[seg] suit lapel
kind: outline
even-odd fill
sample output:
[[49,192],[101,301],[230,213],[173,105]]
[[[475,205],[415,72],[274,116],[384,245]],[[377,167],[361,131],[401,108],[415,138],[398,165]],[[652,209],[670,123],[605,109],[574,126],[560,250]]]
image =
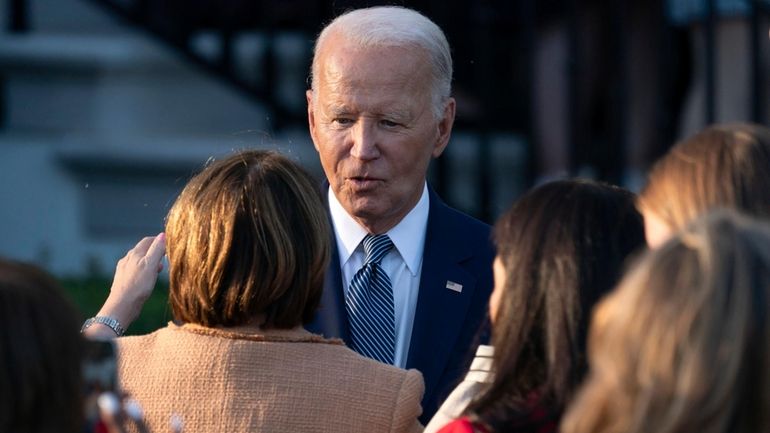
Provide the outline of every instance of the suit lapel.
[[468,256],[464,248],[463,233],[451,225],[451,218],[447,217],[448,209],[431,190],[429,219],[427,227],[420,286],[407,364],[407,368],[416,368],[424,374],[426,396],[433,393],[440,377],[445,368],[462,328],[465,318],[476,284],[476,278],[463,269],[460,264]]
[[324,288],[321,300],[321,307],[322,313],[318,314],[321,322],[322,329],[326,330],[325,335],[328,337],[334,337],[341,338],[349,345],[349,336],[346,307],[345,306],[339,257],[337,249],[336,241],[333,237],[331,251],[332,257],[325,278]]
[[326,272],[320,306],[312,323],[306,327],[309,331],[321,334],[328,338],[340,338],[350,345],[347,317],[337,243],[333,227],[333,222],[328,207],[328,182],[324,181],[322,185],[322,197],[327,210],[331,232],[330,262]]

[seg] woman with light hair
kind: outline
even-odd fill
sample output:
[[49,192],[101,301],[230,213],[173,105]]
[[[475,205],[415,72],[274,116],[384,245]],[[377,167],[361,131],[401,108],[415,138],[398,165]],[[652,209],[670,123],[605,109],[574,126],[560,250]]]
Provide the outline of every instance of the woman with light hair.
[[687,229],[655,250],[651,250],[623,280],[616,291],[598,306],[594,315],[589,338],[589,374],[586,382],[565,416],[561,431],[565,433],[729,433],[770,432],[770,324],[768,320],[768,300],[770,296],[770,229],[768,225],[730,211],[719,211],[698,220]]
[[135,318],[153,286],[166,243],[169,265],[169,303],[175,322],[148,335],[117,338],[120,385],[144,406],[149,429],[163,432],[171,414],[182,418],[185,432],[418,432],[423,382],[419,371],[401,369],[368,359],[345,347],[341,340],[327,339],[304,330],[303,325],[309,322],[318,307],[330,253],[330,226],[315,181],[300,166],[275,152],[242,151],[208,166],[188,183],[169,212],[165,234],[144,239],[120,261],[109,297],[97,318],[86,322],[88,335],[116,336]]
[[648,183],[639,196],[639,207],[644,216],[646,237],[649,245],[654,248],[699,216],[717,208],[735,209],[757,217],[770,218],[770,129],[759,125],[735,123],[711,126],[677,144],[653,166],[649,174]]

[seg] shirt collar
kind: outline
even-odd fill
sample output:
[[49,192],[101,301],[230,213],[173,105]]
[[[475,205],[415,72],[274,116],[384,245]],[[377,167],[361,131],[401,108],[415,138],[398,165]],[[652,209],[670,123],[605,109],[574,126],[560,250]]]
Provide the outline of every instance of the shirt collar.
[[[410,272],[413,276],[417,275],[421,263],[429,212],[429,196],[426,182],[422,194],[414,208],[395,226],[387,232]],[[338,248],[340,264],[344,266],[368,232],[354,219],[347,213],[329,187],[328,192],[328,202]],[[414,242],[415,238],[419,242]]]

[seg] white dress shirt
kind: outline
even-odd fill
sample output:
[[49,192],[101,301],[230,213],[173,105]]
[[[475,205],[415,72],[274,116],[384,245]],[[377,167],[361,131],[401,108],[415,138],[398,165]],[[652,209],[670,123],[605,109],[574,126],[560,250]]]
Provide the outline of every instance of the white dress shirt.
[[[429,208],[429,198],[426,183],[422,195],[415,207],[394,227],[386,233],[394,243],[394,248],[383,258],[381,265],[389,277],[393,286],[396,342],[394,365],[405,369],[408,355],[418,295]],[[368,232],[346,212],[330,188],[328,192],[328,200],[338,249],[344,292],[347,298],[348,289],[354,275],[362,267],[365,257],[362,241]]]

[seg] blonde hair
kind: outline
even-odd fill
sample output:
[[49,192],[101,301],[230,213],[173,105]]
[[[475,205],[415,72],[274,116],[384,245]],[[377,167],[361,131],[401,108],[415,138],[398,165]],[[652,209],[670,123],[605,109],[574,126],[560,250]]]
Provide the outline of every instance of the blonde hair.
[[600,304],[593,317],[589,340],[589,377],[563,420],[561,432],[566,433],[689,433],[770,432],[770,374],[767,367],[770,360],[770,328],[766,319],[770,286],[770,227],[728,211],[719,211],[698,221],[657,250],[650,251],[624,279],[616,291]]
[[170,303],[175,319],[207,326],[235,326],[248,323],[259,315],[264,316],[263,327],[291,328],[310,321],[319,303],[330,252],[330,231],[328,219],[315,182],[310,175],[295,163],[274,152],[252,150],[240,152],[209,166],[187,184],[170,211],[166,227],[170,283]]
[[711,126],[677,144],[653,166],[649,174],[648,183],[641,193],[638,201],[641,212],[650,212],[658,217],[673,231],[680,230],[689,222],[712,209],[719,208],[736,209],[760,217],[770,217],[770,129],[758,125],[738,123]]

